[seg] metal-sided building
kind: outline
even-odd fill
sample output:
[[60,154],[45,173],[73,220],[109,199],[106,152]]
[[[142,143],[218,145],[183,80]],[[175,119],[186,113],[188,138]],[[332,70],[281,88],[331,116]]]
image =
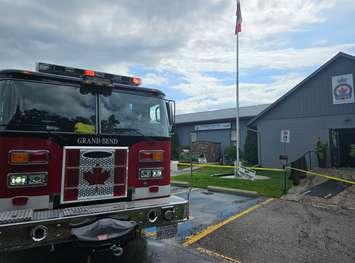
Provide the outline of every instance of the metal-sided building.
[[[191,142],[204,141],[218,143],[221,145],[222,154],[225,148],[235,143],[236,138],[235,131],[235,108],[230,108],[228,109],[182,114],[176,116],[176,131],[179,141],[180,146],[189,146]],[[265,105],[261,105],[245,107],[240,107],[240,143],[242,151],[244,145],[247,132],[247,123],[270,105],[266,104]]]
[[[355,57],[344,53],[339,53],[279,99],[273,103],[249,122],[247,126],[258,129],[259,142],[258,149],[261,166],[267,167],[278,167],[282,164],[279,159],[279,155],[288,155],[289,161],[293,161],[310,151],[313,151],[318,140],[326,144],[327,167],[351,166],[355,167],[355,114],[354,87],[353,78],[355,74]],[[317,159],[313,153],[313,161],[317,166]]]

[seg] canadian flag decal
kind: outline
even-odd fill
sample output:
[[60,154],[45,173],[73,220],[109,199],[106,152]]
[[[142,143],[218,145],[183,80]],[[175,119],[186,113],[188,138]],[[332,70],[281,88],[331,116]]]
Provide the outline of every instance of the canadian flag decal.
[[84,172],[84,179],[91,185],[104,185],[106,181],[110,176],[110,171],[104,171],[102,167],[98,164],[96,164],[96,166],[91,169],[93,170],[86,172]]

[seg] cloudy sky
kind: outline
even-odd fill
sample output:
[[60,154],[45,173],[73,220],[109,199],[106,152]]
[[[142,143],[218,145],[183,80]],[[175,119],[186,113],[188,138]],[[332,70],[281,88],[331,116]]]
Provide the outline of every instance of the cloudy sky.
[[[0,0],[0,68],[19,68],[34,69],[34,63],[40,61],[93,69],[114,73],[142,76],[144,86],[162,89],[168,97],[177,101],[177,109],[179,113],[192,112],[230,107],[234,106],[235,74],[235,38],[234,34],[235,12],[235,0],[138,0],[86,1]],[[252,105],[272,102],[294,86],[323,63],[340,51],[355,55],[355,0],[241,0],[243,22],[240,37],[240,101],[242,106]]]

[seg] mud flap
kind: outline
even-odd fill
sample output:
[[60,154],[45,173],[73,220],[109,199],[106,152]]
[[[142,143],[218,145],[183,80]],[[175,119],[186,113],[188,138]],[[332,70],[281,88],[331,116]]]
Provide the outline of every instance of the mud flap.
[[96,247],[107,246],[113,244],[123,244],[135,238],[136,236],[136,230],[137,224],[133,221],[123,221],[110,218],[104,218],[96,221],[90,224],[84,226],[71,228],[71,232],[75,241],[79,246],[84,247]]

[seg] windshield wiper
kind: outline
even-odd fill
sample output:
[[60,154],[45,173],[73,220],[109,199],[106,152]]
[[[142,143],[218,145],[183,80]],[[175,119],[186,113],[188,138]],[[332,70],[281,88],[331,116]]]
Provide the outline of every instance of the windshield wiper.
[[145,136],[139,129],[133,128],[111,128],[106,130],[108,131],[106,132],[135,132],[137,134],[141,136]]
[[[66,139],[65,137],[56,133],[56,130],[40,129],[33,130],[29,130],[23,129],[24,130],[16,129],[16,131],[21,132],[25,131],[26,132],[32,132],[36,133],[40,132],[44,132],[48,134],[50,136],[61,139]],[[32,128],[36,128],[41,127],[39,128],[44,128],[48,125],[43,125],[25,124],[21,124],[15,123],[17,124],[0,124],[0,127],[4,127],[6,128],[5,131],[9,128],[10,131],[11,129],[11,127],[18,127],[16,128],[23,127]]]

